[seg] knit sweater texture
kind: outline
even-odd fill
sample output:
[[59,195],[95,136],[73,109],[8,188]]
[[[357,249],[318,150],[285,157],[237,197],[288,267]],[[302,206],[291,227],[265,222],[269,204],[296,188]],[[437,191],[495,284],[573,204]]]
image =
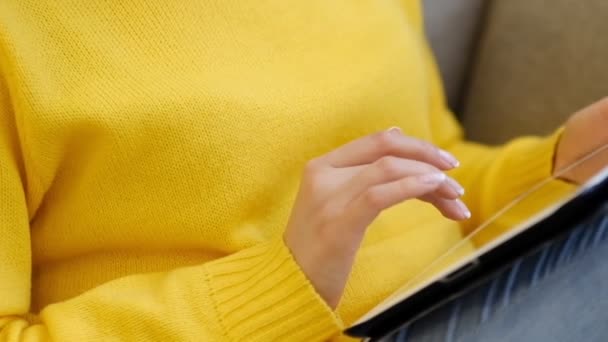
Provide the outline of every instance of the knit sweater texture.
[[[446,107],[434,62],[424,39],[419,1],[217,1],[104,0],[100,1],[1,0],[0,5],[0,341],[315,341],[344,338],[339,332],[388,295],[512,199],[551,174],[553,152],[560,132],[547,137],[525,137],[495,148],[466,142],[458,124]],[[396,125],[409,135],[428,140],[456,154],[462,165],[451,174],[465,186],[473,218],[463,224],[447,220],[428,204],[411,200],[386,211],[370,226],[338,309],[329,308],[298,266],[282,238],[305,162],[358,137]],[[569,186],[555,180],[474,240],[478,244],[494,237],[571,190]]]

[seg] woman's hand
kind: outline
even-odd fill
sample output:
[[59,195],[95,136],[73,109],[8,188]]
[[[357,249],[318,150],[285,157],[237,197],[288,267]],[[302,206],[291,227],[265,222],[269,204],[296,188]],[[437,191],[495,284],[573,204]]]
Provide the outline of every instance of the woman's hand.
[[307,164],[299,192],[285,234],[285,240],[299,265],[320,294],[331,307],[336,307],[341,297],[355,257],[367,228],[381,211],[408,199],[419,198],[432,203],[448,218],[459,220],[468,218],[470,213],[464,204],[458,199],[464,192],[461,185],[441,172],[458,166],[458,161],[452,156],[429,143],[402,135],[400,129],[395,128],[355,140],[325,155],[312,160]]
[[[608,144],[608,97],[589,106],[574,114],[566,123],[564,132],[561,138],[556,151],[554,173],[557,173],[596,149]],[[560,176],[562,179],[580,184],[584,182],[608,165],[608,151],[605,151],[596,156],[577,167]]]

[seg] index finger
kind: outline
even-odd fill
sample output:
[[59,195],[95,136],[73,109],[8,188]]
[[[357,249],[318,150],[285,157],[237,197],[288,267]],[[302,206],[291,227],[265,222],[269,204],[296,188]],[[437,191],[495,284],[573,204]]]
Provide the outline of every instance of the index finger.
[[420,139],[403,135],[400,129],[393,128],[386,131],[378,132],[352,141],[330,152],[321,158],[328,162],[332,166],[338,168],[355,166],[372,163],[378,159],[385,156],[392,156],[420,161],[430,164],[442,170],[448,170],[457,167],[459,164],[458,160],[448,152],[441,149],[430,143]]

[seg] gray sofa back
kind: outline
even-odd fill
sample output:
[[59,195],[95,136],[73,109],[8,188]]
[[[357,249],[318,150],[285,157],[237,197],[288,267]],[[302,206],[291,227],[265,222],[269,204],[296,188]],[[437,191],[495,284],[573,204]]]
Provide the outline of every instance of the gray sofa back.
[[[608,0],[495,0],[491,1],[467,0],[424,0],[429,38],[439,61],[450,99],[450,103],[459,114],[469,138],[486,143],[501,143],[516,135],[529,134],[545,134],[554,129],[575,111],[608,95],[608,20]],[[479,25],[479,40],[475,34],[475,25]]]

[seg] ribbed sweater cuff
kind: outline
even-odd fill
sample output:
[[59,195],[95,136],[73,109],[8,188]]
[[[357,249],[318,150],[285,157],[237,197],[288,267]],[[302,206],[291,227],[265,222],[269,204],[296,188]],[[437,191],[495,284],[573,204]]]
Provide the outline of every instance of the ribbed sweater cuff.
[[206,264],[207,276],[212,297],[223,327],[230,338],[236,341],[324,341],[340,333],[343,327],[342,322],[315,290],[294,259],[281,238],[273,240]]

